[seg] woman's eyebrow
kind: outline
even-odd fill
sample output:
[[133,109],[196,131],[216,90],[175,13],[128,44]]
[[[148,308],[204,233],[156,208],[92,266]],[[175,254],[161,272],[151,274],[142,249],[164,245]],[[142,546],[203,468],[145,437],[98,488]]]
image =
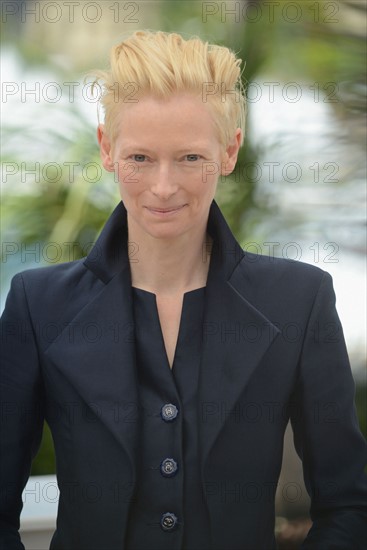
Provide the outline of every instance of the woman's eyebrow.
[[[201,144],[195,144],[190,143],[190,144],[183,148],[178,149],[172,152],[179,154],[190,152],[199,152],[209,154],[211,150]],[[139,145],[138,143],[133,145],[129,145],[123,146],[118,150],[121,152],[139,151],[141,153],[145,153],[150,154],[155,152],[151,149]]]
[[138,145],[132,145],[126,146],[119,148],[120,152],[134,152],[139,151],[139,153],[152,153],[153,151],[148,149],[144,147],[142,147],[137,144]]

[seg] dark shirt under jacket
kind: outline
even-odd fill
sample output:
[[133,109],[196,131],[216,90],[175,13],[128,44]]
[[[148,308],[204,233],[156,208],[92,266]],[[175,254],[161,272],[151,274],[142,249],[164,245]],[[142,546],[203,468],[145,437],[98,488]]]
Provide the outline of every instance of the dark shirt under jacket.
[[136,358],[139,386],[139,396],[142,413],[142,422],[140,431],[138,477],[137,488],[130,512],[126,544],[127,550],[203,550],[211,548],[209,521],[200,483],[200,460],[198,448],[198,430],[199,416],[197,396],[202,342],[201,336],[205,298],[205,287],[184,293],[180,324],[172,371],[169,366],[160,324],[155,294],[132,286],[135,333]]

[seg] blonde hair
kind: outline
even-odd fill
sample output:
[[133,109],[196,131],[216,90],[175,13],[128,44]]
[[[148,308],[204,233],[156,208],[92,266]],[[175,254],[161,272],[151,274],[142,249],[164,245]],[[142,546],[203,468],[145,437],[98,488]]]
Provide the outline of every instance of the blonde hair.
[[105,116],[105,129],[112,142],[116,139],[118,114],[123,99],[123,103],[135,102],[145,95],[152,95],[158,98],[167,99],[176,93],[185,92],[199,95],[211,110],[220,143],[226,147],[231,140],[238,126],[242,131],[242,145],[245,132],[246,102],[244,90],[241,80],[240,60],[229,48],[211,44],[195,37],[186,40],[179,34],[160,31],[137,31],[112,49],[110,59],[110,69],[105,71],[96,70],[91,73],[95,78],[93,85],[101,85],[102,89],[101,102]]

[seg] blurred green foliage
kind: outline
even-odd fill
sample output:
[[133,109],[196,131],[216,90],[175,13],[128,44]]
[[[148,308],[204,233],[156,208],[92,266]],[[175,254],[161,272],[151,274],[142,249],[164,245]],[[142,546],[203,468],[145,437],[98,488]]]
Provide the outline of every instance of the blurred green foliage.
[[31,471],[30,475],[47,475],[56,473],[56,463],[53,442],[52,435],[49,426],[45,421],[43,432],[40,448],[38,453],[32,463]]

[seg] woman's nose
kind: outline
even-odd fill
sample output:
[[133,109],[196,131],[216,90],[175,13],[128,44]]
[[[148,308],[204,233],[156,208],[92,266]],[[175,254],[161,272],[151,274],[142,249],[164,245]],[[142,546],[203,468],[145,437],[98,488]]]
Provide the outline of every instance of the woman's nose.
[[160,165],[153,176],[153,180],[151,186],[151,191],[157,196],[161,197],[162,199],[166,199],[175,193],[176,193],[179,187],[178,180],[178,176],[177,172],[174,168],[167,165]]

